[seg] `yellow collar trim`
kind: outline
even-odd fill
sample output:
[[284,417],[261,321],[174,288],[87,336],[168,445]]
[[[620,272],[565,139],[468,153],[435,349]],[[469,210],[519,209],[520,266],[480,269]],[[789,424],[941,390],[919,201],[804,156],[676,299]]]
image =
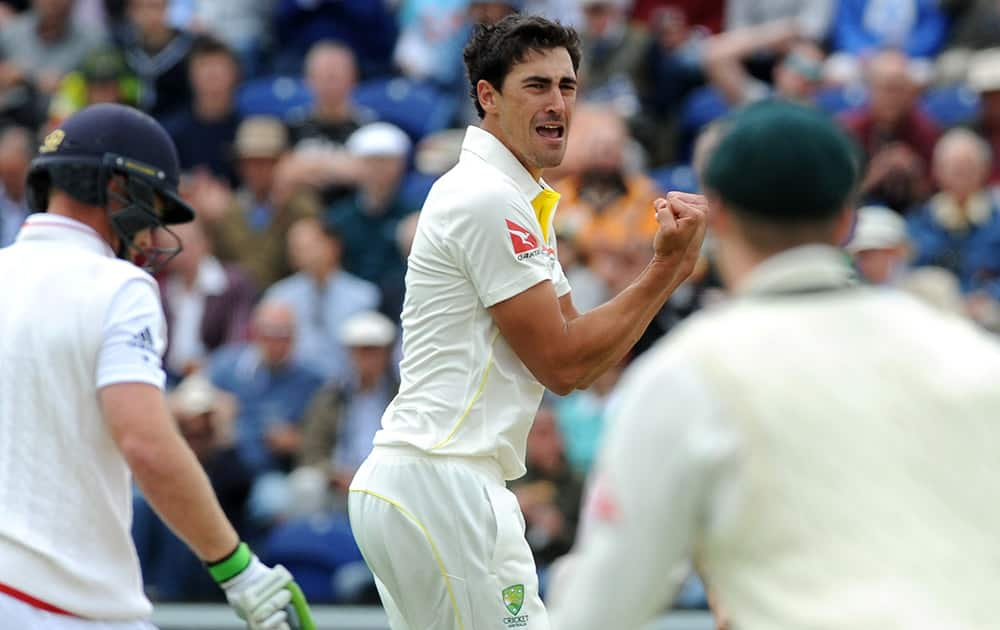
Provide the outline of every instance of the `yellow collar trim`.
[[560,198],[560,194],[553,190],[549,189],[543,189],[531,202],[542,231],[543,240],[548,244],[549,238],[550,227],[552,223],[552,216],[556,206]]

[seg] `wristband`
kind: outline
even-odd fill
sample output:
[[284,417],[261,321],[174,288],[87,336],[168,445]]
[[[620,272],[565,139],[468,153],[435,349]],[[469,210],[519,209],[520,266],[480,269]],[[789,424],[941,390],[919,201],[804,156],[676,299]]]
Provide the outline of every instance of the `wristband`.
[[253,556],[247,544],[241,541],[236,549],[226,557],[221,560],[205,565],[215,582],[221,584],[229,580],[243,572],[251,563]]

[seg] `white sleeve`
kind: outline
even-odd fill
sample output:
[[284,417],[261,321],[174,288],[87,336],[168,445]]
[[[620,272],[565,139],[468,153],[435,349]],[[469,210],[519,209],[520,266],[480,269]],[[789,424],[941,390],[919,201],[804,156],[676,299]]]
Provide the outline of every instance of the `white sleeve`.
[[592,478],[575,551],[567,558],[563,581],[550,586],[553,599],[551,617],[553,630],[580,630],[642,627],[665,609],[690,570],[693,549],[703,528],[719,510],[719,502],[730,501],[737,442],[735,432],[722,422],[720,407],[699,376],[677,356],[654,350],[628,376],[613,404],[608,434]]
[[136,278],[125,283],[112,299],[103,328],[103,340],[98,359],[96,376],[98,389],[111,384],[130,382],[149,383],[163,390],[166,378],[161,363],[166,344],[166,322],[156,288],[147,281]]
[[473,284],[482,303],[487,307],[512,297],[545,280],[556,282],[555,268],[558,264],[555,249],[547,245],[539,232],[537,221],[530,206],[513,198],[500,198],[490,199],[485,197],[476,203],[478,207],[458,214],[450,232],[453,245],[458,251],[458,259],[463,271]]

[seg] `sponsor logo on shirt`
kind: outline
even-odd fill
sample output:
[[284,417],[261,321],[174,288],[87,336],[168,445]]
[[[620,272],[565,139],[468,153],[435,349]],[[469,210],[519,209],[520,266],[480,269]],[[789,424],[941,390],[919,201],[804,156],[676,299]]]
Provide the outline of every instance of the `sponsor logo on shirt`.
[[132,338],[128,343],[132,346],[137,348],[151,352],[155,352],[155,348],[152,334],[148,326],[137,333],[134,334]]
[[531,232],[519,224],[507,219],[506,222],[514,250],[515,255],[525,254],[539,248],[538,240]]
[[554,260],[555,256],[555,249],[545,246],[540,246],[537,237],[524,227],[517,223],[507,219],[506,222],[509,235],[511,239],[516,260],[521,261],[545,254]]

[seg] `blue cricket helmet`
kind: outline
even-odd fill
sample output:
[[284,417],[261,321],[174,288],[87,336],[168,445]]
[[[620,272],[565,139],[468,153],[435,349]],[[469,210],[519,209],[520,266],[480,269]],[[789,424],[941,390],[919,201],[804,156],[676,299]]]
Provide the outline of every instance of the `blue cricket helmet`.
[[[27,202],[33,213],[47,210],[50,190],[54,187],[83,203],[108,209],[111,223],[123,242],[117,253],[122,258],[133,247],[132,239],[140,230],[193,221],[194,211],[178,194],[180,168],[176,148],[171,138],[156,120],[135,108],[116,104],[99,104],[84,108],[67,118],[64,123],[47,135],[31,163],[27,181]],[[113,176],[123,176],[124,194],[109,193],[108,185]],[[180,250],[179,241],[177,249],[140,252],[147,258],[168,253],[170,259]],[[113,210],[107,207],[112,198],[119,202]]]

